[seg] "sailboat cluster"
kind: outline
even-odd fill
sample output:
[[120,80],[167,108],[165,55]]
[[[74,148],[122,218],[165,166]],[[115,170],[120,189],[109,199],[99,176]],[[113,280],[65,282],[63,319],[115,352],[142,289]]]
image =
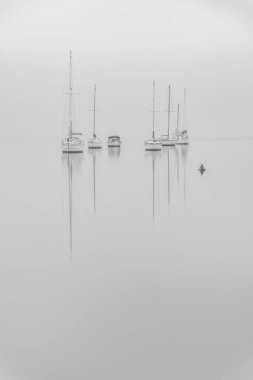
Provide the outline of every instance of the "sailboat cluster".
[[[153,115],[153,124],[152,137],[144,142],[145,150],[156,151],[162,149],[162,146],[174,146],[177,144],[185,145],[189,144],[188,131],[185,129],[180,130],[180,124],[179,120],[180,114],[180,108],[178,103],[177,110],[177,119],[176,130],[172,135],[171,130],[170,116],[171,114],[171,88],[169,85],[168,98],[168,107],[167,111],[168,115],[167,124],[167,135],[161,135],[159,139],[155,137],[155,111],[156,113],[155,106],[155,83],[153,80],[153,107],[152,111]],[[186,88],[184,91],[184,111],[186,107]]]
[[[162,149],[162,146],[174,146],[178,144],[184,145],[189,144],[188,132],[185,128],[181,130],[179,121],[180,113],[179,103],[177,109],[177,122],[175,131],[172,135],[170,119],[171,109],[171,89],[169,85],[168,102],[168,117],[167,134],[162,135],[158,138],[155,137],[155,82],[153,82],[153,107],[152,111],[153,115],[152,121],[152,136],[144,142],[145,150],[150,151],[158,151]],[[73,77],[72,53],[70,50],[69,65],[68,90],[65,94],[68,95],[68,129],[67,136],[61,141],[62,153],[82,153],[85,145],[83,136],[81,132],[74,131],[74,127],[73,123],[74,117],[74,106]],[[88,142],[88,149],[102,149],[102,140],[96,136],[96,85],[94,85],[93,108],[93,133],[91,138]],[[121,141],[120,136],[116,135],[108,136],[107,147],[121,147]],[[184,91],[184,111],[186,106],[186,88]]]

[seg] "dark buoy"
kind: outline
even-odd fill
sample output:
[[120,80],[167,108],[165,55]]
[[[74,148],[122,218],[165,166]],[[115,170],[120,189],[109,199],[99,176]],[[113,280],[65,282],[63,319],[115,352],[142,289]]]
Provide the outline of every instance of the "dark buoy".
[[202,163],[199,168],[200,169],[198,169],[201,174],[202,176],[206,170],[206,169]]

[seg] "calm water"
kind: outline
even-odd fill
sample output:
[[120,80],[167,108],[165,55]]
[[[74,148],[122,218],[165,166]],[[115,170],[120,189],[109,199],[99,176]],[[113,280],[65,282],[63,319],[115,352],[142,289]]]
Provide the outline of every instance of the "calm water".
[[[124,141],[121,150],[105,147],[100,151],[85,151],[83,155],[61,155],[58,140],[0,140],[1,187],[0,192],[1,220],[0,291],[0,379],[7,380],[82,380],[169,380],[217,380],[252,379],[253,367],[253,243],[252,239],[253,191],[252,165],[253,161],[253,140],[236,140],[191,141],[190,146],[165,148],[162,152],[145,153],[142,141]],[[208,170],[202,175],[197,169],[202,162]]]

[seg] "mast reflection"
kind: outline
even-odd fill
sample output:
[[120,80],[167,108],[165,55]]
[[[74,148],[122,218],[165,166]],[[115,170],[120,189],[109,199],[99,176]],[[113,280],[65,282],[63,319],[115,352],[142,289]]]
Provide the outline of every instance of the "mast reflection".
[[[163,153],[165,156],[165,158],[167,154],[167,195],[168,211],[169,211],[172,204],[172,198],[173,186],[174,180],[173,180],[175,173],[175,168],[176,170],[178,184],[179,186],[179,170],[178,153],[175,147],[176,146],[168,146],[163,148]],[[176,157],[176,160],[172,157]],[[174,166],[176,163],[176,169],[175,166]]]
[[171,148],[168,148],[167,151],[167,172],[168,180],[167,178],[168,192],[168,210],[170,209],[171,201],[171,187],[170,170],[170,162]]
[[157,158],[161,153],[160,151],[145,151],[145,157],[147,158],[151,158],[152,162],[152,214],[153,224],[155,220],[155,162]]
[[101,154],[101,150],[97,149],[92,149],[94,150],[89,150],[89,154],[92,156],[93,168],[93,203],[94,215],[96,212],[96,165],[97,157]]
[[62,155],[62,165],[63,169],[67,168],[68,194],[68,212],[69,228],[68,226],[69,232],[69,250],[70,258],[72,261],[73,239],[73,179],[75,175],[79,172],[80,172],[83,161],[83,155],[82,155],[75,153],[66,153]]

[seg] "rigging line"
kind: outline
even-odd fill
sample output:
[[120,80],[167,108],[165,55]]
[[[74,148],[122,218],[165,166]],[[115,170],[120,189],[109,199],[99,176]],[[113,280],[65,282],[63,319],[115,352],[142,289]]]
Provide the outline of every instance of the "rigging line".
[[77,77],[76,70],[74,62],[72,67],[73,69],[73,80],[74,78],[73,83],[74,84],[77,90],[77,93],[79,93],[79,89]]
[[67,88],[68,78],[68,76],[70,68],[70,63],[68,63],[67,70],[66,70],[64,82],[63,93],[65,93],[65,89]]
[[76,123],[78,126],[79,129],[81,124],[81,119],[80,114],[81,116],[80,109],[81,109],[80,104],[80,93],[79,89],[77,76],[76,71],[75,64],[73,64],[73,79],[74,77],[73,83],[75,86],[77,91],[76,92],[77,96],[77,100],[76,104],[77,112],[76,110],[77,115],[75,115],[76,117]]
[[62,97],[62,130],[63,134],[65,132],[67,116],[67,101],[68,101],[67,97],[63,96]]
[[96,83],[94,86],[94,96],[93,103],[94,101],[93,108],[93,137],[96,138],[95,128],[96,120]]
[[[62,103],[63,111],[62,128],[62,133],[64,133],[66,120],[66,116],[67,110],[66,111],[67,102],[67,98],[63,96],[63,105]],[[63,95],[65,94],[68,82],[68,76],[70,68],[70,63],[68,63],[67,68],[65,74],[64,80],[64,84],[62,93]]]
[[174,105],[172,98],[171,100],[171,113],[173,121],[174,131],[175,133],[175,124],[176,126],[175,120]]
[[68,135],[72,137],[73,125],[72,126],[73,120],[73,96],[72,98],[73,87],[72,80],[73,82],[72,65],[72,51],[70,50],[70,59],[69,80],[69,117],[69,124]]
[[153,128],[152,137],[154,140],[155,136],[154,130],[155,124],[155,81],[153,81]]
[[168,102],[168,137],[169,139],[170,125],[170,114],[171,98],[171,88],[169,84]]

